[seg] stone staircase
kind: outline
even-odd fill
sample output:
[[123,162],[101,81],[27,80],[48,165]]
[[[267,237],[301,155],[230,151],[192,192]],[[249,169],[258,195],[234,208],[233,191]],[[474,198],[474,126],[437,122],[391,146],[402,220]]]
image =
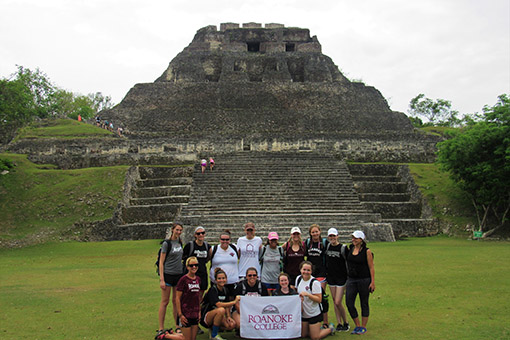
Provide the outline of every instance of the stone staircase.
[[269,231],[278,231],[282,242],[289,237],[290,229],[295,226],[300,227],[305,238],[308,234],[308,227],[315,222],[321,226],[323,236],[326,236],[327,228],[334,227],[339,230],[341,241],[347,242],[352,231],[363,228],[371,239],[394,240],[390,224],[381,223],[381,215],[367,210],[360,201],[354,189],[352,180],[346,163],[322,154],[306,152],[286,153],[242,152],[215,156],[216,165],[213,171],[208,170],[202,175],[199,165],[194,169],[189,203],[185,205],[177,218],[184,223],[187,239],[191,239],[194,227],[201,224],[206,228],[208,241],[216,244],[220,232],[224,229],[232,230],[234,239],[244,235],[243,226],[247,221],[255,223],[258,235],[265,238]]
[[124,235],[119,239],[139,239],[162,238],[183,207],[187,205],[189,200],[192,181],[193,167],[135,167],[127,181],[128,188],[125,192],[125,200],[119,214],[119,222],[116,228],[119,235]]
[[400,238],[408,236],[424,236],[437,233],[437,221],[431,218],[431,214],[409,172],[409,168],[405,165],[387,164],[349,164],[348,167],[352,176],[355,188],[359,196],[361,203],[367,210],[381,214],[382,221],[392,224],[394,234],[395,238]]

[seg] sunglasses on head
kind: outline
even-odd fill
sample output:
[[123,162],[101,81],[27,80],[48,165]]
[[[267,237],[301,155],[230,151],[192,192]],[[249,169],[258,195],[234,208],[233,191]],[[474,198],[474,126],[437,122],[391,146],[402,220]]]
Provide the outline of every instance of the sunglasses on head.
[[197,267],[200,265],[197,263],[191,263],[193,264],[188,264],[188,267]]
[[203,232],[197,232],[196,235],[205,235],[205,231]]

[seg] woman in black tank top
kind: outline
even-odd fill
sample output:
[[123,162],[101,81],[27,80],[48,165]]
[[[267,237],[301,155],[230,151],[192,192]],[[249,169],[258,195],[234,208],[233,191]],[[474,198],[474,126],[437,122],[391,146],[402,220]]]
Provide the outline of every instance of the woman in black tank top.
[[[373,259],[373,255],[369,248],[367,248],[365,241],[365,234],[361,231],[355,231],[352,235],[352,244],[349,248],[347,256],[347,265],[348,277],[346,285],[346,304],[350,315],[356,326],[352,334],[362,334],[366,333],[366,326],[368,322],[369,312],[369,294],[375,291],[375,275]],[[360,299],[362,319],[361,324],[355,306],[355,301],[358,294]]]

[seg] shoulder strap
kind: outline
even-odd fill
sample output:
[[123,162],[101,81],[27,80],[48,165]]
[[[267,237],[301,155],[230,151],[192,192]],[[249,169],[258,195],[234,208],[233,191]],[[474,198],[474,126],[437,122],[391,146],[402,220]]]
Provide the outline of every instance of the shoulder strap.
[[299,285],[302,279],[302,277],[300,274],[297,278],[296,285],[296,290]]
[[211,261],[214,256],[217,250],[218,246],[219,245],[214,245],[212,249],[211,257]]
[[260,280],[258,280],[258,291],[261,296],[262,296],[262,284]]
[[280,255],[280,260],[282,260],[284,255],[283,250],[284,249],[280,246],[278,246],[278,250]]
[[188,257],[191,257],[193,255],[194,249],[194,241],[189,241],[189,248]]

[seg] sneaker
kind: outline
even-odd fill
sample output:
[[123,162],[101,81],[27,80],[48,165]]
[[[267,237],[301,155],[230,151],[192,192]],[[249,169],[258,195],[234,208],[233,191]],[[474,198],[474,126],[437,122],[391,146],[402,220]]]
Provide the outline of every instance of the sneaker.
[[331,331],[331,335],[335,335],[334,334],[336,330],[335,327],[333,323],[330,323],[328,327]]
[[351,334],[356,335],[358,334],[358,331],[362,328],[360,327],[356,327],[351,333]]
[[364,327],[359,327],[359,329],[357,333],[358,335],[365,334],[367,331],[368,330]]
[[342,331],[346,332],[349,331],[350,328],[349,323],[345,323],[342,325],[343,324],[338,324],[336,328],[337,333],[338,331]]
[[209,338],[212,340],[226,340],[223,338],[218,334],[217,336]]

